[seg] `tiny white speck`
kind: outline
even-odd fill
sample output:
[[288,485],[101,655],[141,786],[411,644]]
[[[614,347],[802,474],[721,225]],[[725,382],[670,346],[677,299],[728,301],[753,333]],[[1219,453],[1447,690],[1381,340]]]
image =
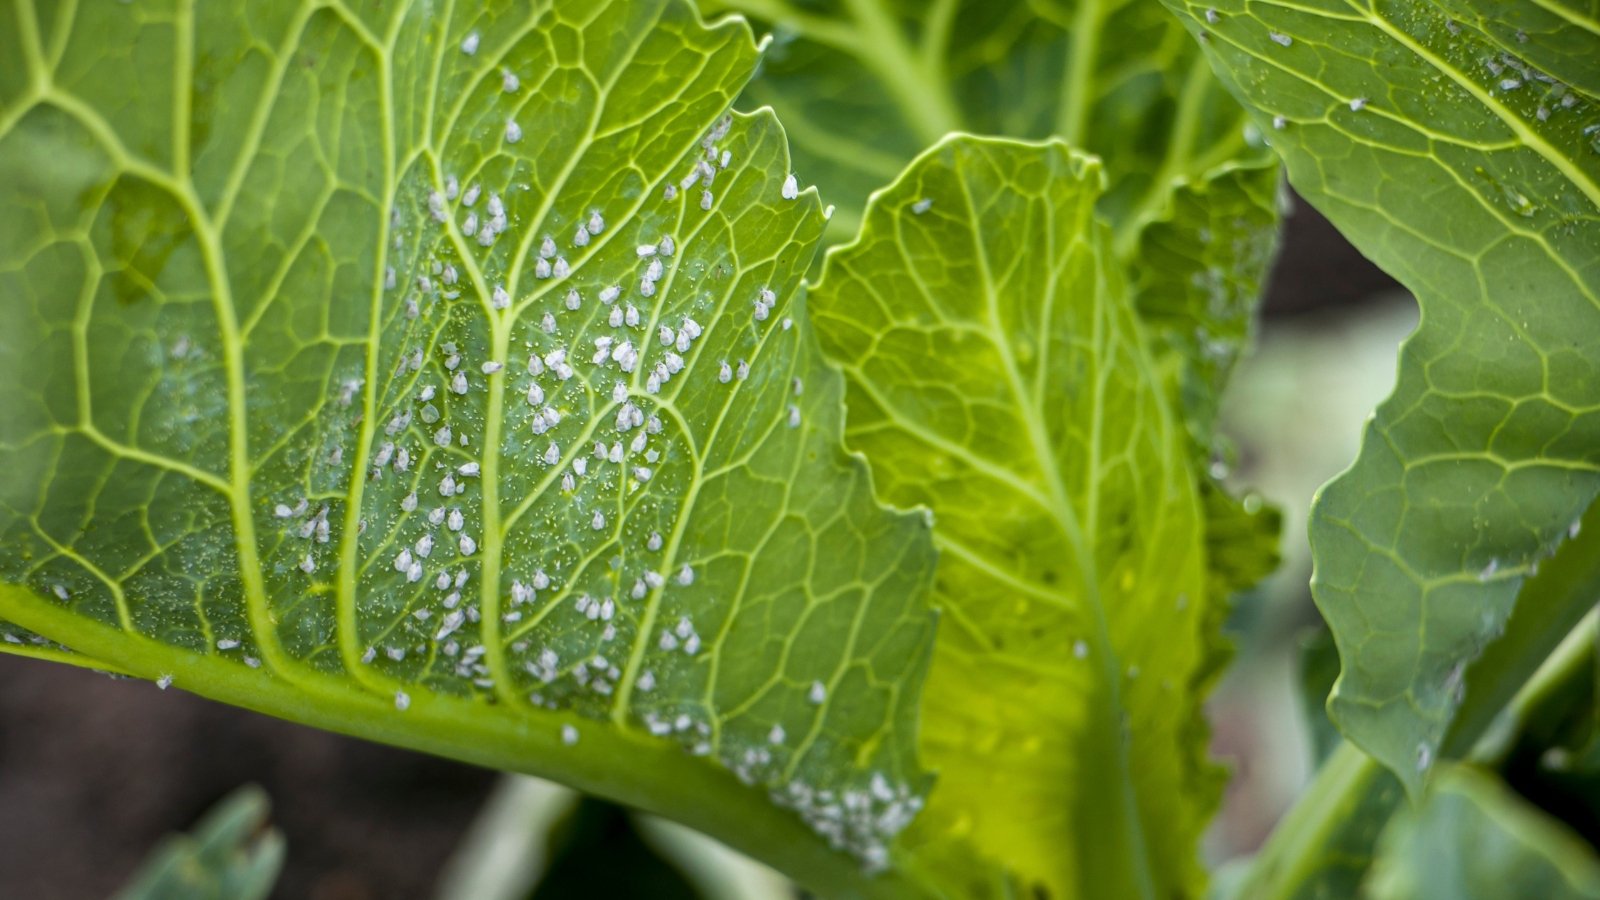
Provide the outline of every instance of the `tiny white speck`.
[[591,522],[591,527],[595,530],[600,530],[604,528],[606,523],[604,515],[600,512],[596,511]]
[[155,682],[156,686],[161,690],[165,690],[171,686],[173,682],[173,676],[170,674],[162,674]]
[[316,564],[312,555],[308,553],[302,559],[299,564],[300,570],[306,574],[310,574],[314,572],[316,568]]
[[1073,653],[1076,658],[1083,659],[1087,657],[1089,650],[1087,643],[1084,640],[1080,639],[1073,643]]
[[578,730],[574,725],[568,724],[563,724],[561,731],[561,739],[564,744],[570,746],[575,745],[579,740],[580,735]]
[[240,646],[240,641],[233,639],[225,639],[216,640],[216,648],[224,651],[234,649]]
[[799,194],[799,189],[797,177],[792,173],[787,175],[783,183],[781,193],[783,198],[787,200],[793,200],[798,198]]
[[520,80],[517,75],[508,70],[503,71],[502,88],[505,93],[514,93],[518,91],[520,87]]
[[808,699],[812,704],[819,705],[825,702],[827,694],[826,688],[821,681],[814,681],[811,686],[808,693]]
[[1287,124],[1285,116],[1278,115],[1273,118],[1272,123],[1274,130],[1284,130]]
[[491,375],[499,372],[503,367],[502,363],[495,361],[487,361],[481,365],[481,370],[484,374]]
[[1209,8],[1204,13],[1206,21],[1210,24],[1217,24],[1220,18],[1219,15],[1215,9]]
[[396,691],[394,698],[394,704],[396,709],[403,712],[409,708],[411,700],[408,694],[403,691]]
[[1273,32],[1269,32],[1269,38],[1274,42],[1284,47],[1288,47],[1292,45],[1293,41],[1292,37],[1283,33]]
[[786,736],[784,728],[780,725],[775,724],[769,732],[768,737],[769,744],[780,745],[784,743]]
[[714,194],[709,190],[703,190],[701,195],[700,208],[705,211],[710,211],[714,203]]
[[1366,98],[1358,97],[1349,101],[1349,108],[1353,111],[1360,111],[1366,106],[1368,102]]
[[922,215],[932,208],[933,202],[932,198],[925,197],[915,202],[911,207],[911,211],[916,215]]

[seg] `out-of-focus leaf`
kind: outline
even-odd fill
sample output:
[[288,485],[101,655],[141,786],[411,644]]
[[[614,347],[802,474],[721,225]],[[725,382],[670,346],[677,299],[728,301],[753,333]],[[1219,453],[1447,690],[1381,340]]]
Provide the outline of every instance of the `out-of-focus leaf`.
[[1452,765],[1439,771],[1418,808],[1399,813],[1380,839],[1379,856],[1367,888],[1374,900],[1469,900],[1516,897],[1562,900],[1569,898],[1600,898],[1600,862],[1592,848],[1570,831],[1512,793],[1490,774],[1462,765]]
[[[1600,59],[1600,32],[1594,10],[1563,3],[1564,21],[1507,46],[1430,2],[1167,2],[1201,39],[1216,68],[1285,158],[1293,184],[1366,254],[1412,290],[1422,308],[1421,326],[1403,347],[1396,389],[1369,426],[1357,462],[1322,491],[1313,513],[1314,594],[1337,640],[1344,666],[1329,709],[1342,731],[1418,790],[1453,726],[1465,667],[1499,636],[1527,577],[1571,535],[1600,488],[1600,220],[1600,104],[1578,84],[1537,68],[1543,59],[1591,67]],[[1498,18],[1539,4],[1519,0],[1492,5]],[[1565,594],[1586,609],[1595,591]]]
[[[935,593],[944,615],[924,700],[921,747],[941,781],[929,807],[906,834],[906,863],[973,897],[1017,888],[1064,897],[1156,897],[1197,893],[1203,878],[1196,852],[1198,837],[1218,798],[1218,775],[1206,760],[1198,698],[1218,637],[1203,525],[1202,471],[1134,310],[1109,231],[1094,215],[1101,182],[1100,165],[1060,145],[959,137],[938,144],[871,202],[860,239],[830,253],[811,306],[825,351],[845,369],[848,385],[847,442],[870,460],[879,492],[895,506],[931,508],[941,557]],[[1016,883],[989,867],[998,860]]]
[[257,788],[242,788],[220,803],[188,834],[170,836],[155,852],[128,886],[118,893],[114,900],[262,900],[269,895],[284,861],[285,844],[281,833],[267,826],[269,807],[267,796]]
[[60,3],[0,3],[0,443],[0,617],[82,654],[152,679],[300,721],[554,779],[683,820],[770,860],[822,891],[894,891],[895,875],[868,880],[928,786],[914,759],[917,702],[934,622],[924,599],[934,557],[923,517],[890,513],[873,502],[866,467],[842,447],[842,381],[825,366],[810,334],[799,284],[826,223],[815,193],[786,190],[786,142],[772,114],[726,115],[758,63],[758,47],[741,21],[706,27],[685,0],[557,0],[545,3]]
[[1339,673],[1339,657],[1331,634],[1326,628],[1316,628],[1300,641],[1299,668],[1300,694],[1311,741],[1314,762],[1320,766],[1343,739],[1327,716],[1325,704]]
[[750,105],[772,104],[790,130],[797,170],[838,207],[827,233],[834,243],[853,237],[869,194],[894,179],[911,159],[946,134],[959,131],[1031,139],[1055,137],[1103,159],[1109,183],[1098,205],[1119,232],[1119,253],[1131,250],[1140,223],[1159,214],[1179,182],[1194,180],[1229,161],[1262,155],[1245,140],[1243,111],[1226,95],[1183,30],[1154,3],[1120,0],[700,0],[703,9],[740,11],[773,30],[775,41],[744,99]]

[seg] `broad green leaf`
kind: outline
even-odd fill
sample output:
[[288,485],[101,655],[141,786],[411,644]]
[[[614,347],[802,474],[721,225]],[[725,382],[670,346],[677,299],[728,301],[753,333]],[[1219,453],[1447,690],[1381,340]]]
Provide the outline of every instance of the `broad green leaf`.
[[1192,895],[1200,889],[1196,841],[1217,799],[1217,780],[1194,733],[1200,716],[1198,692],[1217,638],[1208,578],[1200,474],[1187,433],[1154,362],[1107,228],[1095,217],[1102,181],[1101,165],[1062,146],[957,136],[933,147],[869,205],[860,239],[831,252],[810,301],[823,347],[847,374],[847,443],[867,455],[880,494],[895,506],[930,508],[941,553],[935,592],[943,617],[924,700],[920,745],[940,785],[904,840],[908,863],[971,896],[1002,889],[984,862],[999,861],[1025,892],[1067,897]]
[[1453,765],[1439,773],[1419,808],[1401,813],[1384,833],[1369,892],[1377,900],[1473,900],[1477,898],[1532,897],[1556,899],[1600,897],[1600,864],[1591,845],[1514,794],[1492,776],[1466,766]]
[[[1550,674],[1577,665],[1579,675],[1585,675],[1593,632],[1581,622],[1593,607],[1596,586],[1600,584],[1600,507],[1599,503],[1586,513],[1578,538],[1567,542],[1525,582],[1503,633],[1458,678],[1461,701],[1440,755],[1503,766],[1508,744],[1525,734]],[[1386,768],[1347,742],[1338,744],[1251,864],[1236,896],[1250,900],[1336,898],[1352,896],[1371,865],[1380,829],[1404,800],[1401,782]],[[1335,672],[1329,670],[1311,692],[1325,697]],[[1557,680],[1572,680],[1569,674],[1558,674]]]
[[[1191,3],[1167,0],[1201,38],[1220,74],[1254,113],[1287,163],[1292,182],[1366,254],[1412,290],[1422,307],[1422,324],[1402,349],[1396,392],[1378,409],[1354,466],[1324,489],[1313,512],[1314,594],[1338,641],[1344,667],[1329,708],[1341,730],[1418,790],[1452,723],[1463,669],[1502,630],[1525,578],[1565,540],[1600,486],[1600,203],[1600,155],[1594,142],[1600,111],[1596,98],[1536,67],[1539,59],[1557,59],[1584,69],[1600,57],[1594,12],[1559,3],[1538,5],[1570,12],[1563,24],[1507,46],[1427,2]],[[1509,22],[1533,1],[1492,5]],[[1593,47],[1586,55],[1560,48]]]
[[1138,225],[1165,207],[1177,182],[1196,178],[1231,160],[1261,155],[1246,142],[1243,111],[1224,92],[1189,39],[1156,4],[1126,0],[815,0],[700,0],[703,9],[741,11],[775,32],[775,42],[744,99],[749,105],[772,104],[790,130],[797,171],[838,207],[827,232],[834,243],[853,237],[869,193],[894,179],[913,157],[948,133],[959,131],[1032,139],[1055,137],[1102,158],[1110,182],[1098,205],[1117,228],[1119,253],[1132,250]]
[[269,801],[257,788],[242,788],[225,799],[196,826],[191,834],[175,835],[163,843],[114,900],[263,900],[270,894],[284,860],[285,844],[282,834],[267,825]]
[[814,192],[787,197],[785,140],[772,115],[725,116],[756,65],[759,50],[741,21],[706,28],[688,2],[420,3],[0,3],[0,380],[0,619],[146,678],[323,727],[548,777],[689,822],[833,894],[894,890],[894,874],[867,881],[928,786],[914,759],[915,715],[933,622],[923,597],[933,558],[923,518],[885,512],[872,498],[866,467],[841,445],[842,383],[820,361],[798,287],[825,224]]

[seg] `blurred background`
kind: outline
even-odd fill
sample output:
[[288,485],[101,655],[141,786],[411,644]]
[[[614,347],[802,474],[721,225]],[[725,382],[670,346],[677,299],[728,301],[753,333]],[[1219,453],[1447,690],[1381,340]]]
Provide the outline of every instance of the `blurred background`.
[[[124,884],[166,833],[187,828],[240,784],[258,783],[272,799],[272,822],[287,838],[288,859],[273,897],[315,900],[530,897],[754,897],[785,892],[770,873],[724,855],[706,841],[531,780],[502,781],[497,773],[321,732],[136,682],[0,654],[0,866],[7,896],[69,900],[109,897]],[[1215,755],[1229,762],[1235,775],[1205,851],[1215,862],[1253,851],[1308,778],[1310,754],[1305,711],[1296,692],[1299,642],[1319,622],[1307,589],[1310,567],[1304,520],[1315,489],[1355,457],[1361,424],[1392,384],[1398,342],[1416,325],[1415,305],[1391,280],[1354,252],[1325,220],[1296,199],[1290,215],[1254,353],[1236,372],[1224,419],[1238,456],[1229,479],[1236,489],[1254,489],[1285,510],[1284,565],[1272,579],[1238,601],[1230,626],[1238,656],[1211,703]],[[486,867],[500,873],[496,885],[473,881]]]

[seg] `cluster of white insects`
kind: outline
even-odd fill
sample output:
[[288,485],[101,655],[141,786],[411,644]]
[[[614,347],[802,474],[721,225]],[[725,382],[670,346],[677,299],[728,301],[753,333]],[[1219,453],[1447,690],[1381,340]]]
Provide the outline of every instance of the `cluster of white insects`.
[[[363,577],[368,589],[397,596],[397,620],[365,645],[361,665],[421,665],[424,677],[440,668],[486,693],[500,689],[487,645],[500,641],[526,702],[553,710],[587,707],[626,688],[639,698],[652,696],[672,666],[697,659],[709,649],[687,602],[671,603],[669,593],[692,590],[700,574],[691,562],[677,562],[672,516],[635,537],[614,497],[644,490],[673,459],[672,421],[654,404],[679,379],[702,374],[731,391],[752,377],[752,360],[700,357],[710,329],[791,329],[775,291],[764,285],[711,321],[692,311],[665,313],[665,299],[686,249],[671,228],[631,244],[632,277],[597,283],[583,270],[587,258],[622,237],[598,207],[585,210],[559,233],[520,234],[510,187],[446,174],[425,196],[418,243],[440,247],[404,277],[392,267],[383,272],[385,293],[409,335],[431,334],[452,303],[481,297],[486,314],[529,326],[523,350],[495,359],[481,339],[455,332],[455,340],[423,340],[400,354],[393,381],[413,385],[404,397],[387,400],[362,471],[369,484],[401,484],[392,533]],[[783,777],[790,736],[776,723],[752,747],[713,733],[712,712],[700,705],[670,711],[642,703],[636,714],[649,733],[676,741],[694,755],[714,755],[747,782],[775,785],[773,799],[797,811],[835,845],[853,851],[869,866],[883,865],[887,841],[915,814],[917,799],[879,774],[858,790],[816,790]],[[550,496],[565,498],[566,511],[549,521],[566,543],[553,555],[507,558],[498,610],[486,609],[479,559],[484,541],[499,540],[479,509],[483,480],[495,476],[498,452],[508,464],[542,469]],[[704,136],[685,173],[662,186],[661,200],[706,212],[716,210],[718,181],[734,160],[725,143],[734,121],[725,115]],[[309,580],[328,577],[319,553],[336,540],[337,516],[302,497],[275,507],[289,540],[304,542],[296,568]],[[527,246],[531,281],[486,283],[452,250],[451,231],[482,252],[520,242]],[[487,446],[477,402],[499,391],[509,429],[501,447]],[[583,554],[631,539],[640,543],[632,552],[615,551],[601,590],[584,571]],[[352,409],[366,384],[351,378],[335,394],[341,409]],[[829,688],[818,679],[800,690],[821,716]],[[648,635],[632,635],[648,602],[664,610]],[[508,151],[526,137],[523,125],[507,117],[501,137]],[[776,191],[784,201],[800,197],[798,180],[789,173]],[[803,424],[800,405],[789,402],[779,416],[792,429]],[[390,218],[398,258],[407,224],[398,210]],[[503,68],[498,76],[505,94],[520,91],[521,77]],[[583,728],[571,722],[560,726],[560,741],[577,745]],[[392,699],[400,712],[413,707],[412,694],[399,689]],[[461,42],[462,53],[476,55],[481,42],[475,32]],[[645,654],[629,660],[636,641]]]

